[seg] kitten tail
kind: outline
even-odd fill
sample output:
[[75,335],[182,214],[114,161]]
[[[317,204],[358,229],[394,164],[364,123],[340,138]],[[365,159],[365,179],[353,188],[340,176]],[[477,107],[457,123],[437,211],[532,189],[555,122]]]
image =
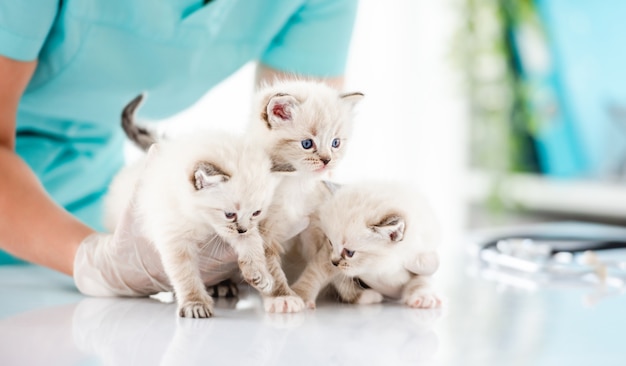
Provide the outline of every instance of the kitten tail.
[[144,94],[142,93],[129,102],[124,108],[122,112],[121,121],[122,127],[127,137],[144,152],[148,151],[148,150],[152,144],[156,143],[156,138],[149,130],[144,127],[135,125],[134,118],[135,111],[144,100]]

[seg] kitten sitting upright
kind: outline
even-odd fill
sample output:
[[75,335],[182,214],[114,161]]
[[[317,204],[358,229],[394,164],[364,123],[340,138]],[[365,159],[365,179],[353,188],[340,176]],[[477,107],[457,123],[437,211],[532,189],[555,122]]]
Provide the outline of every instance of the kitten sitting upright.
[[114,230],[120,216],[134,195],[134,214],[141,219],[140,236],[148,238],[160,255],[163,267],[177,298],[179,316],[201,318],[213,316],[213,301],[206,291],[202,280],[204,268],[199,268],[199,258],[216,256],[226,243],[235,251],[243,278],[260,291],[269,294],[274,284],[266,265],[263,242],[257,225],[265,216],[280,177],[270,172],[273,168],[272,161],[261,146],[241,137],[217,131],[196,131],[194,135],[160,142],[154,146],[155,139],[147,130],[135,126],[133,122],[134,111],[143,99],[141,95],[126,107],[123,114],[123,126],[128,136],[139,146],[145,149],[151,146],[146,165],[145,158],[123,169],[112,183],[106,202],[107,229]]
[[[343,301],[363,304],[381,302],[384,296],[394,299],[399,299],[408,306],[422,308],[438,307],[442,302],[430,283],[432,274],[437,270],[439,262],[436,250],[439,240],[438,226],[427,203],[407,187],[393,183],[378,183],[368,182],[338,188],[332,197],[320,206],[312,219],[311,225],[300,235],[301,253],[310,260],[292,288],[310,307],[314,307],[319,292],[329,283],[333,285]],[[367,288],[360,287],[363,282]]]
[[257,94],[258,117],[253,117],[249,131],[251,135],[256,136],[264,143],[271,155],[288,167],[293,168],[294,174],[284,178],[277,189],[267,217],[261,224],[263,238],[267,247],[266,252],[268,266],[274,278],[275,286],[270,296],[264,296],[265,310],[272,312],[295,312],[304,309],[304,303],[289,287],[281,266],[280,255],[283,251],[282,244],[308,226],[308,218],[318,204],[320,199],[318,195],[321,179],[327,176],[336,166],[343,156],[346,143],[351,136],[354,105],[364,97],[362,93],[341,93],[325,84],[311,81],[292,80],[290,81],[278,81],[272,85],[262,88]]

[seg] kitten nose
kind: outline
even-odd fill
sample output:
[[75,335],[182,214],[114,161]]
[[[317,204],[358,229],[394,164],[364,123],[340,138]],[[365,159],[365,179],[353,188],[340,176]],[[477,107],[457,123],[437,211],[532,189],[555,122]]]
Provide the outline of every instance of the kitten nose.
[[247,229],[245,228],[243,228],[239,226],[237,226],[237,231],[239,234],[243,234],[247,232]]
[[340,259],[336,259],[338,260],[331,260],[332,264],[336,267],[339,265],[340,261]]
[[324,163],[322,164],[327,165],[331,160],[330,158],[326,157],[321,157],[320,160]]

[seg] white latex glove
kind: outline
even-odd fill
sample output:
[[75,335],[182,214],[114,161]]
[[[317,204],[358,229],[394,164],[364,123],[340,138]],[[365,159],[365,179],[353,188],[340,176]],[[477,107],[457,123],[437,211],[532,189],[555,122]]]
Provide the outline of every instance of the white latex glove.
[[[145,296],[164,291],[173,291],[163,267],[159,255],[152,243],[138,232],[137,218],[132,214],[133,210],[127,209],[114,234],[95,233],[89,236],[81,243],[75,257],[74,266],[74,280],[79,290],[84,294],[94,296]],[[213,246],[206,246],[199,255],[199,265],[201,278],[206,286],[211,286],[237,275],[238,269],[236,253],[227,245],[220,245],[222,249],[217,252]]]
[[[115,234],[108,234],[96,233],[86,238],[81,244],[77,252],[74,264],[74,282],[82,294],[93,296],[146,296],[160,292],[173,290],[165,273],[158,254],[150,242],[144,238],[117,230]],[[216,254],[213,249],[206,248],[199,257],[201,278],[206,286],[216,285],[222,281],[235,277],[238,273],[237,256],[232,250],[225,250]]]
[[[141,218],[136,216],[132,198],[113,234],[96,233],[85,238],[78,248],[74,262],[74,281],[79,290],[84,294],[94,296],[146,296],[160,292],[173,290],[163,268],[159,254],[153,244],[140,233]],[[220,282],[237,276],[239,272],[236,254],[228,244],[221,244],[218,251],[214,244],[203,246],[199,256],[199,265],[201,278],[206,286],[216,285]]]

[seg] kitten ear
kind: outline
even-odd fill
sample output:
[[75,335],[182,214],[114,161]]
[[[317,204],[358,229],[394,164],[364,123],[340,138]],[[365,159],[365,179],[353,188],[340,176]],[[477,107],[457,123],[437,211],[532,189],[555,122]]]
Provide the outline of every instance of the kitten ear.
[[353,107],[364,98],[364,94],[360,92],[352,92],[350,93],[346,93],[340,94],[340,98],[345,101],[347,102]]
[[202,161],[202,162],[197,163],[194,169],[194,174],[192,178],[192,182],[196,190],[200,190],[216,186],[217,184],[228,181],[231,177],[216,166],[210,163]]
[[293,120],[296,107],[298,105],[298,101],[293,96],[279,92],[270,98],[266,107],[263,117],[270,128],[275,128]]
[[378,233],[388,239],[394,242],[402,241],[404,235],[405,227],[405,222],[403,218],[399,215],[395,214],[389,214],[383,218],[380,222],[372,226],[372,230]]

